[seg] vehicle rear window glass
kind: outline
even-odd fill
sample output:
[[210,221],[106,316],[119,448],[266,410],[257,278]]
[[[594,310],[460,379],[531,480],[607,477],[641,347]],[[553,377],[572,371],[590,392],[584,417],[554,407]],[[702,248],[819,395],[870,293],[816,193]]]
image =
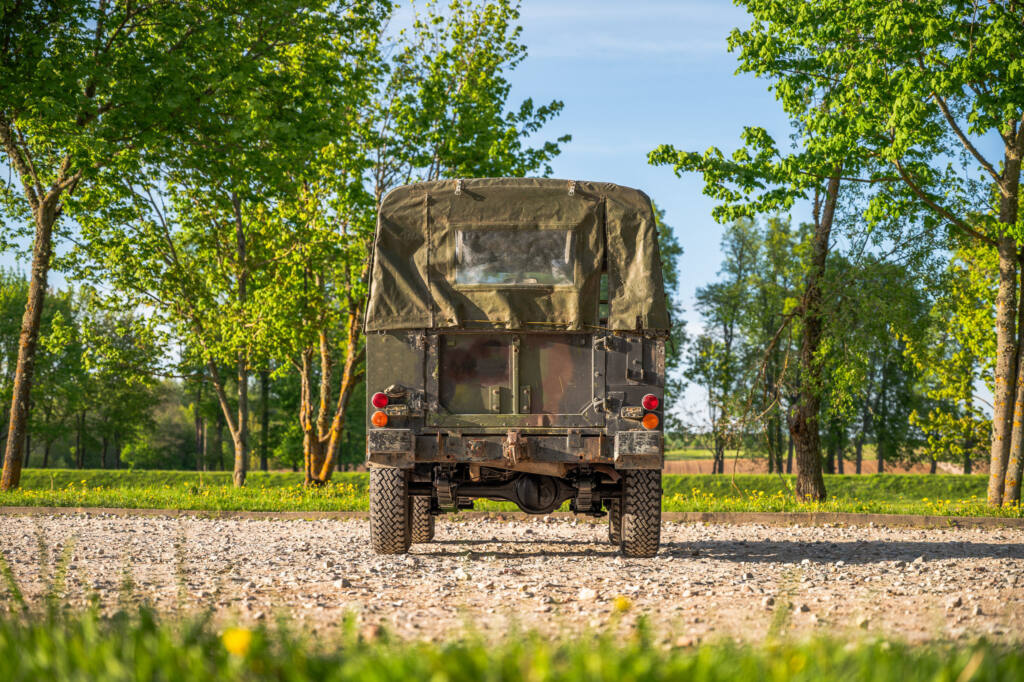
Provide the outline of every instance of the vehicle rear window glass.
[[455,285],[528,286],[562,286],[574,284],[575,259],[575,236],[573,230],[539,230],[478,229],[456,231],[455,262]]

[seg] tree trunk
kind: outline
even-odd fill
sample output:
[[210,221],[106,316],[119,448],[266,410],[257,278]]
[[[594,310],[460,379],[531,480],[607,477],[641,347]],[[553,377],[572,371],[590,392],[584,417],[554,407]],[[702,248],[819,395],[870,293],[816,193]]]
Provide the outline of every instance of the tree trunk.
[[26,429],[25,438],[24,455],[23,468],[29,468],[29,460],[31,452],[31,432]]
[[1005,234],[998,240],[999,270],[999,281],[996,303],[996,357],[993,418],[988,491],[988,505],[999,507],[1002,502],[1012,438],[1012,416],[1015,412],[1016,385],[1016,334],[1015,330],[1016,314],[1016,251],[1014,237]]
[[973,464],[971,456],[967,454],[964,459],[963,466],[963,472],[966,476],[972,474],[972,464]]
[[260,466],[262,471],[268,471],[269,433],[269,370],[261,370],[260,375],[261,403],[261,431],[260,454]]
[[837,469],[839,474],[845,474],[844,467],[845,437],[844,442],[842,446],[838,449],[837,454]]
[[80,412],[76,420],[76,439],[75,460],[76,468],[81,470],[84,466],[84,455],[83,451],[84,445],[83,433],[84,425],[84,412]]
[[49,467],[49,460],[52,442],[48,440],[43,443],[44,445],[43,461],[42,465],[44,469]]
[[223,448],[223,441],[224,419],[222,414],[218,412],[216,423],[216,427],[215,432],[216,436],[214,446],[217,459],[218,470],[223,471],[224,469]]
[[308,347],[303,349],[300,355],[299,375],[300,379],[300,393],[299,420],[303,435],[304,480],[306,485],[312,485],[315,479],[314,466],[319,454],[320,443],[316,430],[314,415],[312,380],[312,363],[313,349]]
[[[0,478],[0,490],[11,490],[19,486],[23,457],[24,439],[28,424],[29,406],[41,320],[41,315],[45,299],[48,275],[52,254],[52,230],[58,214],[56,197],[49,196],[34,206],[35,232],[30,280],[27,301],[21,324],[17,359],[12,391],[8,432],[2,474]],[[5,144],[10,131],[5,127]]]
[[787,449],[788,451],[786,465],[786,474],[792,474],[794,455],[794,444],[791,431],[787,428]]
[[121,437],[119,433],[115,433],[114,439],[115,447],[115,453],[114,466],[115,470],[120,469],[121,456],[122,452],[122,446]]
[[877,473],[884,473],[884,459],[883,450],[879,443],[879,445],[876,450]]
[[816,356],[823,336],[822,281],[825,276],[830,239],[840,185],[839,168],[828,181],[823,209],[820,214],[815,212],[815,227],[811,247],[811,257],[802,307],[803,328],[800,351],[801,389],[791,430],[796,449],[797,471],[796,494],[800,500],[825,500],[826,492],[822,472],[819,428],[821,369]]
[[714,448],[712,474],[719,474],[724,468],[724,466],[719,467],[724,461],[725,454],[724,453],[725,446],[723,438],[716,434],[714,437]]
[[203,436],[204,432],[204,426],[201,411],[202,387],[203,380],[200,374],[196,379],[196,388],[194,402],[194,427],[195,449],[195,462],[197,471],[203,471],[205,457],[203,452],[204,440]]
[[248,395],[248,370],[244,354],[239,354],[237,365],[238,397],[238,406],[237,427],[231,431],[234,445],[234,457],[233,480],[235,486],[240,487],[244,485],[247,473],[248,463],[248,424],[249,420]]
[[863,433],[859,434],[855,444],[855,473],[859,475],[862,473],[863,437]]
[[[1024,473],[1024,374],[1024,320],[1024,302],[1018,301],[1018,320],[1016,356],[1017,361],[1016,384],[1014,395],[1015,400],[1011,433],[1011,444],[1004,473],[1004,487],[1001,503],[1007,506],[1019,503],[1021,498],[1021,480]],[[1000,213],[1000,221],[1007,225],[1015,225],[1018,217],[1019,183],[1021,168],[1020,149],[1007,153],[1004,163],[1004,177],[1007,181],[1006,194],[1001,198]],[[990,476],[989,495],[989,504],[993,503],[993,495],[996,489]],[[1024,297],[1024,284],[1018,294]],[[1022,254],[1018,253],[1018,266],[1021,262]]]
[[101,463],[101,468],[106,470],[107,466],[107,457],[108,451],[109,441],[108,437],[104,435],[102,438]]
[[938,460],[933,457],[931,460],[929,474],[933,474],[933,475],[937,473],[937,461]]
[[[239,352],[236,361],[237,378],[238,386],[237,421],[234,425],[228,420],[234,445],[234,457],[233,482],[236,487],[244,486],[248,465],[248,447],[249,419],[248,396],[248,357],[246,352]],[[231,193],[231,199],[235,222],[237,283],[237,300],[240,309],[245,310],[247,302],[249,267],[247,256],[247,243],[241,211],[241,203],[236,193]]]
[[315,425],[312,421],[312,407],[310,398],[312,391],[311,373],[312,349],[308,349],[303,355],[303,391],[306,397],[305,413],[299,416],[303,424],[307,484],[321,485],[330,481],[345,428],[345,414],[352,394],[361,376],[360,366],[365,356],[365,348],[360,342],[359,335],[361,326],[362,304],[358,301],[350,301],[346,328],[345,357],[338,389],[338,395],[332,415],[327,409],[333,365],[333,361],[328,336],[321,332],[319,350],[321,371],[319,412]]

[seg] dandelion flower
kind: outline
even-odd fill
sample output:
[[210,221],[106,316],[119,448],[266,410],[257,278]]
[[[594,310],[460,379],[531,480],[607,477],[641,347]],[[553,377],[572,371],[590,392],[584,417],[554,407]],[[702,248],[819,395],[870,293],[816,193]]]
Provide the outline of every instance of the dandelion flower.
[[614,598],[612,605],[615,612],[625,612],[631,609],[633,605],[632,599],[624,595],[619,595]]
[[236,656],[244,656],[249,650],[252,640],[252,632],[248,629],[236,627],[232,627],[225,630],[222,634],[221,638],[225,648],[228,652]]

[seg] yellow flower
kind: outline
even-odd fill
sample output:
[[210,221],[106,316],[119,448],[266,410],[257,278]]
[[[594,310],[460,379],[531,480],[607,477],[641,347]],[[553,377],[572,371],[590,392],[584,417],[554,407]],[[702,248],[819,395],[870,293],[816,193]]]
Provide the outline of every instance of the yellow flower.
[[221,637],[225,648],[228,652],[236,656],[244,656],[248,651],[252,641],[252,632],[247,629],[236,627],[232,627],[227,629],[223,632]]
[[633,605],[633,603],[630,598],[624,595],[617,595],[613,601],[613,609],[617,612],[625,612],[631,609]]

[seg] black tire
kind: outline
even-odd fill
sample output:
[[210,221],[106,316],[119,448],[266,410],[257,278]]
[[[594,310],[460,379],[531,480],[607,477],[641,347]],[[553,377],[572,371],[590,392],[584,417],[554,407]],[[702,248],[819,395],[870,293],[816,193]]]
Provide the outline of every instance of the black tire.
[[394,468],[372,468],[370,472],[370,505],[371,547],[378,554],[400,554],[408,552],[411,544],[410,511],[411,506],[408,491],[406,471]]
[[609,536],[609,540],[612,544],[621,545],[622,518],[621,505],[621,501],[617,499],[608,501]]
[[657,553],[660,542],[661,518],[661,472],[657,470],[629,470],[624,472],[623,487],[621,545],[623,554],[628,557],[652,557]]
[[431,503],[431,497],[412,497],[411,512],[411,539],[412,543],[427,543],[433,540],[435,532],[435,517],[430,513]]

